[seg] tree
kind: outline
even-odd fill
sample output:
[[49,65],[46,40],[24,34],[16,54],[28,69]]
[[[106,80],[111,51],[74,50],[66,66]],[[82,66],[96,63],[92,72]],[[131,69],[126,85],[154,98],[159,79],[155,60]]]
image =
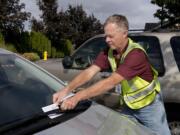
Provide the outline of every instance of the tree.
[[23,30],[24,29],[24,25],[23,23],[29,18],[31,14],[27,12],[23,11],[21,11],[25,8],[25,4],[19,4],[19,0],[0,0],[0,30],[4,37],[6,43],[10,43],[15,45],[17,49],[21,48],[19,44],[20,40],[20,34]]
[[178,21],[179,21],[180,17],[180,1],[178,0],[151,0],[151,3],[154,4],[155,4],[161,8],[159,9],[158,9],[154,15],[156,17],[160,19],[161,21],[161,25],[162,25],[164,21],[170,21],[168,22],[172,23],[170,22],[175,23]]
[[67,10],[65,12],[61,10],[57,11],[58,6],[57,4],[57,0],[39,0],[38,3],[39,7],[42,12],[42,16],[41,17],[43,20],[43,22],[33,21],[33,27],[36,31],[40,31],[37,27],[44,25],[44,30],[40,30],[51,40],[52,46],[56,48],[56,51],[60,51],[63,52],[64,50],[64,45],[66,44],[65,40],[69,40],[74,44],[80,45],[83,42],[90,37],[102,32],[102,26],[99,20],[98,20],[92,15],[88,16],[81,5],[74,7],[70,5],[69,6]]
[[44,29],[45,30],[43,21],[38,21],[33,17],[31,21],[32,27],[31,26],[31,31],[34,31],[44,33]]
[[19,48],[19,52],[23,53],[26,52],[30,52],[31,51],[31,47],[30,42],[31,44],[30,39],[30,33],[26,31],[27,32],[22,32],[20,38],[20,44],[21,48]]
[[86,13],[83,9],[82,5],[78,5],[75,7],[69,5],[68,10],[64,13],[68,16],[69,26],[69,30],[67,35],[66,35],[68,39],[71,39],[73,43],[77,45],[76,47],[77,47],[83,43],[84,41],[93,36],[97,34],[102,33],[102,25],[99,20],[96,19],[93,14],[89,16]]
[[24,26],[23,22],[27,20],[30,16],[30,13],[24,11],[24,12],[21,10],[25,8],[25,4],[19,4],[19,0],[0,0],[0,29],[3,34],[7,35],[6,33],[11,30],[14,31],[23,31]]
[[60,19],[57,12],[58,5],[57,4],[57,0],[39,0],[38,3],[39,7],[42,12],[42,14],[41,18],[43,19],[44,29],[44,34],[51,40],[52,44],[52,45],[57,47],[58,41],[59,43],[60,36],[59,38],[60,32],[58,30],[59,25],[60,21],[59,19]]

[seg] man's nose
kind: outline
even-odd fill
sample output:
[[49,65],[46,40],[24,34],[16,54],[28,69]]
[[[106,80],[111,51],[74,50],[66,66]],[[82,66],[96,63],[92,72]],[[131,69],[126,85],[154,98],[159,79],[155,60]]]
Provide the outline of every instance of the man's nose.
[[106,41],[107,43],[111,40],[110,39],[109,37],[106,37]]

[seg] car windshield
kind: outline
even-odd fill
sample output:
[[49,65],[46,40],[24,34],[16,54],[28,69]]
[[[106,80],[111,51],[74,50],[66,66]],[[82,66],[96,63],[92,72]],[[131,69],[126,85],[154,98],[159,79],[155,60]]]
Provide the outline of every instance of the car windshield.
[[14,54],[8,53],[1,53],[1,49],[0,52],[0,105],[1,109],[0,114],[0,126],[6,124],[24,120],[24,119],[28,119],[28,117],[32,117],[40,113],[42,107],[48,105],[52,103],[52,94],[56,91],[64,87],[63,82],[50,75],[45,71],[38,67],[32,63]]

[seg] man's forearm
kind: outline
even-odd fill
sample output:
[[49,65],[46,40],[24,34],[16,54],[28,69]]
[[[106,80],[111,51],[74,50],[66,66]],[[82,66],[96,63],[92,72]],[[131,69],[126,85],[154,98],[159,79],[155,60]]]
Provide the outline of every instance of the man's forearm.
[[91,66],[91,67],[83,71],[77,76],[67,85],[66,89],[69,91],[71,91],[75,89],[89,81],[100,69],[94,66]]
[[100,81],[92,86],[88,88],[77,93],[77,95],[76,95],[79,100],[79,101],[91,98],[99,95],[106,92],[114,87],[124,79],[121,75],[120,77],[117,73],[115,74],[112,75],[112,76]]

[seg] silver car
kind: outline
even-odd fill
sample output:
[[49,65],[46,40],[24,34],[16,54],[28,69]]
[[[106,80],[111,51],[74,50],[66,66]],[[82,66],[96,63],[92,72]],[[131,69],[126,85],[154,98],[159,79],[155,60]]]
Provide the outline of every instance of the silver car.
[[[0,49],[0,135],[23,135],[27,134],[44,135],[60,135],[58,134],[67,135],[133,135],[151,135],[153,134],[149,129],[119,113],[112,110],[106,107],[89,100],[81,101],[74,110],[63,112],[59,108],[55,110],[48,112],[44,112],[41,108],[52,104],[52,94],[65,86],[64,82],[60,80],[54,76],[38,66],[23,58],[15,54],[5,50]],[[52,114],[56,114],[55,118],[48,117]]]

